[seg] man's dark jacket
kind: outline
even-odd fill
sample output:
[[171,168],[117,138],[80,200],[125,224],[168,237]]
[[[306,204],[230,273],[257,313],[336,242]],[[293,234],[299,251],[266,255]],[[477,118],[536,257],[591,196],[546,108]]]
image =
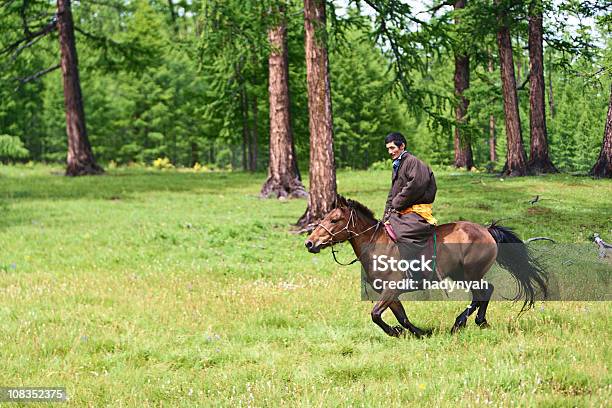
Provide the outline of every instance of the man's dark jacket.
[[429,204],[434,202],[437,189],[435,180],[432,170],[423,162],[408,152],[403,152],[398,170],[393,174],[391,189],[388,196],[385,211],[385,215],[392,226],[400,243],[425,243],[433,231],[433,226],[415,212],[402,215],[391,211],[392,210],[401,211],[415,204]]

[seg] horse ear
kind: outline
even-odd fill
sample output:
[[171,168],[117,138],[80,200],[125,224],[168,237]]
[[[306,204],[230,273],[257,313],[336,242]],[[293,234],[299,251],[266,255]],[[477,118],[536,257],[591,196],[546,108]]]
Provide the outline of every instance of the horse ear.
[[337,193],[333,208],[339,208],[348,206],[348,202],[346,200],[342,195],[338,194]]

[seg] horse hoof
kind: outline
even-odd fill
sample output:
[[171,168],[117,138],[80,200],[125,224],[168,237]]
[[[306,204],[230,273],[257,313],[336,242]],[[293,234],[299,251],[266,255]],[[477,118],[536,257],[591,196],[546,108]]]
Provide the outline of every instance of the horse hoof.
[[467,320],[468,319],[463,319],[465,320],[457,320],[451,329],[451,334],[455,334],[466,326]]
[[482,321],[484,322],[477,323],[479,322],[475,323],[482,329],[485,329],[490,327],[490,326],[486,320]]
[[453,335],[457,333],[467,325],[464,323],[461,324],[455,324],[451,329],[451,335]]
[[421,332],[419,337],[428,337],[432,336],[433,332],[433,330],[429,329],[428,330],[424,330]]
[[395,326],[391,328],[391,334],[389,334],[393,337],[397,337],[397,338],[401,337],[405,337],[405,331],[403,327],[399,326]]

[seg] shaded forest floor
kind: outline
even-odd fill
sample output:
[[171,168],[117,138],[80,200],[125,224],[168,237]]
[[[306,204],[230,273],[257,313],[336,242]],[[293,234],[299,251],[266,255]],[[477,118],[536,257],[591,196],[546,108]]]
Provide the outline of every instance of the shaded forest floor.
[[[66,386],[72,406],[191,406],[208,404],[265,406],[324,405],[491,405],[609,406],[612,398],[610,302],[539,302],[534,309],[517,319],[518,304],[495,302],[489,307],[490,330],[479,330],[472,322],[456,337],[447,333],[464,304],[456,302],[407,302],[405,306],[412,322],[435,332],[426,340],[388,338],[370,320],[371,303],[360,301],[360,267],[344,268],[334,264],[327,250],[312,256],[303,247],[304,237],[288,233],[289,225],[303,213],[306,201],[260,200],[257,195],[266,175],[238,173],[203,173],[116,169],[103,176],[71,179],[51,174],[55,167],[0,167],[0,385]],[[442,222],[463,219],[483,223],[500,218],[524,237],[547,236],[562,242],[588,242],[593,232],[612,242],[612,182],[565,175],[505,180],[485,174],[439,171],[435,216]],[[390,182],[389,171],[338,173],[338,191],[371,207],[380,217]],[[339,257],[347,261],[353,254],[344,246]],[[533,206],[528,201],[538,194],[541,200]],[[383,318],[395,322],[390,312]]]

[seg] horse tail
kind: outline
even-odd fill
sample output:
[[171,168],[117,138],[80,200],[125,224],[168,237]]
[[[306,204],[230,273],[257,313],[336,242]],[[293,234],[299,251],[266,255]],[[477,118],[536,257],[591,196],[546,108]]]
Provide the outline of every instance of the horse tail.
[[[495,222],[487,229],[497,243],[498,247],[497,263],[511,274],[517,280],[517,294],[512,300],[516,301],[524,297],[524,302],[520,313],[521,313],[533,307],[535,299],[536,285],[546,298],[548,295],[548,274],[538,260],[533,257],[525,244],[510,228],[499,225]],[[499,245],[501,244],[511,244],[509,245]]]

